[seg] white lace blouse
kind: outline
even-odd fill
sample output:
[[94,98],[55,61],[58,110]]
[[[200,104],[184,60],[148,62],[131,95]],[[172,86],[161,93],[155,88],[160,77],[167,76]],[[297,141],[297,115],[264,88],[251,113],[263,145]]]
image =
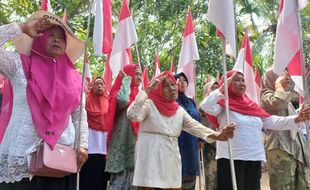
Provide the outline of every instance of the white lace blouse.
[[[0,47],[0,73],[10,79],[13,87],[14,96],[13,97],[13,106],[12,115],[0,148],[0,183],[5,182],[12,182],[19,181],[23,178],[29,177],[28,166],[31,152],[35,151],[36,147],[42,140],[37,134],[32,122],[31,115],[26,96],[26,87],[27,81],[24,74],[21,61],[20,56],[17,52],[7,51]],[[76,132],[78,128],[80,108],[79,108],[71,114],[68,126],[63,133],[58,141],[58,143],[74,146],[78,143],[74,141],[78,137]],[[1,47],[10,39],[22,33],[18,25],[15,24],[6,25],[0,26],[0,45]],[[88,144],[88,130],[85,110],[82,117],[82,122],[80,134],[80,147],[87,148]]]

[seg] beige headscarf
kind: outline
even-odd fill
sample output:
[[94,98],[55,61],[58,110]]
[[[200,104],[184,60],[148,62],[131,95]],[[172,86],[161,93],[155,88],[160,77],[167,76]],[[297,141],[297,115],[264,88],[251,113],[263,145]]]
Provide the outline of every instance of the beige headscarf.
[[203,95],[204,97],[208,96],[211,92],[211,90],[214,84],[218,84],[218,82],[217,81],[213,81],[213,80],[209,82],[204,85],[203,90]]

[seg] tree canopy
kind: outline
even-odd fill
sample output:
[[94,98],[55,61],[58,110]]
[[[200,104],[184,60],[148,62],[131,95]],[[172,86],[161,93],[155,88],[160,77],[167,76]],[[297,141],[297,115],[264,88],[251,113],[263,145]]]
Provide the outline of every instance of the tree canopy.
[[[139,40],[138,47],[142,65],[149,67],[149,75],[151,75],[156,50],[159,54],[162,70],[169,69],[172,60],[177,65],[182,42],[182,35],[184,28],[187,12],[187,7],[191,5],[194,20],[197,42],[200,58],[196,63],[197,86],[198,96],[201,96],[202,87],[208,75],[216,77],[217,73],[222,71],[221,43],[219,38],[215,35],[215,28],[207,19],[207,14],[208,8],[206,0],[130,0],[130,8],[135,24]],[[237,48],[240,48],[241,41],[246,28],[248,29],[252,48],[253,60],[254,67],[259,67],[261,71],[272,65],[274,50],[274,44],[278,15],[279,0],[235,0],[236,10]],[[89,0],[50,0],[53,10],[56,15],[62,16],[66,8],[67,11],[69,25],[80,38],[86,39]],[[0,3],[0,24],[25,21],[32,13],[40,9],[41,0],[2,0]],[[310,3],[308,6],[301,11],[301,16],[303,31],[303,49],[306,62],[310,64]],[[102,75],[105,63],[105,57],[97,57],[93,56],[92,41],[92,35],[94,18],[92,17],[91,21],[90,38],[88,47],[91,70],[93,75]],[[112,0],[113,26],[115,31],[122,0]],[[228,69],[232,67],[234,63],[233,59],[227,57]],[[132,47],[133,61],[137,62],[136,49]],[[80,69],[82,64],[81,60],[76,64]]]

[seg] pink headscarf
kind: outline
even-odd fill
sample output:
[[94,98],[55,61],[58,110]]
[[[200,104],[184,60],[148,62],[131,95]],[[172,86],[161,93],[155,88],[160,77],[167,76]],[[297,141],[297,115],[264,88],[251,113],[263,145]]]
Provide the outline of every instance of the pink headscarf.
[[51,28],[43,33],[43,36],[35,39],[32,46],[31,56],[20,54],[24,71],[27,81],[26,91],[28,104],[30,108],[33,123],[39,136],[53,148],[68,124],[71,113],[78,108],[80,100],[81,86],[81,77],[66,53],[65,53],[54,59],[48,56],[45,50],[45,48]]

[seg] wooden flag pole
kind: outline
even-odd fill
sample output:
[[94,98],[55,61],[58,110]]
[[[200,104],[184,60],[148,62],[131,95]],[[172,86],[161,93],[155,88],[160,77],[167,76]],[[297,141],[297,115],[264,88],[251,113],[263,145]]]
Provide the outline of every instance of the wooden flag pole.
[[[304,54],[303,53],[303,45],[302,28],[301,18],[300,14],[299,5],[298,1],[296,1],[296,9],[298,17],[298,27],[300,38],[300,55],[301,67],[303,83],[303,89],[304,103],[305,107],[309,107],[310,105],[309,87],[307,81],[307,76],[305,71],[306,71]],[[306,128],[308,139],[307,139],[309,144],[310,142],[310,140],[309,135],[310,137],[309,121],[306,121]]]
[[[85,82],[86,68],[85,63],[87,58],[88,44],[89,37],[89,33],[91,17],[91,11],[93,3],[94,0],[91,0],[89,6],[89,10],[87,30],[85,45],[84,52],[83,72],[82,75],[82,85],[80,99],[80,108],[79,123],[77,131],[78,133],[76,142],[76,146],[79,150],[80,142],[80,134],[82,122],[82,117],[84,109],[83,110],[84,104],[84,99],[85,95],[84,90]],[[78,169],[76,181],[76,190],[79,190],[80,178],[80,174]],[[79,158],[79,155],[78,156],[77,158]],[[79,152],[77,153],[79,154]]]
[[[224,36],[220,39],[222,39],[222,50],[223,64],[223,68],[224,86],[225,104],[226,122],[227,126],[228,125],[230,124],[229,109],[228,91],[227,76],[226,56],[226,40]],[[237,190],[236,178],[235,174],[235,170],[233,156],[232,148],[230,139],[228,139],[229,154],[230,160],[231,175],[232,181],[233,190]]]
[[305,64],[305,60],[303,52],[303,44],[302,27],[301,18],[300,13],[298,1],[296,1],[296,6],[298,17],[298,27],[300,38],[300,54],[301,66],[303,82],[303,89],[304,99],[304,103],[308,106],[310,105],[309,92],[307,80]]

